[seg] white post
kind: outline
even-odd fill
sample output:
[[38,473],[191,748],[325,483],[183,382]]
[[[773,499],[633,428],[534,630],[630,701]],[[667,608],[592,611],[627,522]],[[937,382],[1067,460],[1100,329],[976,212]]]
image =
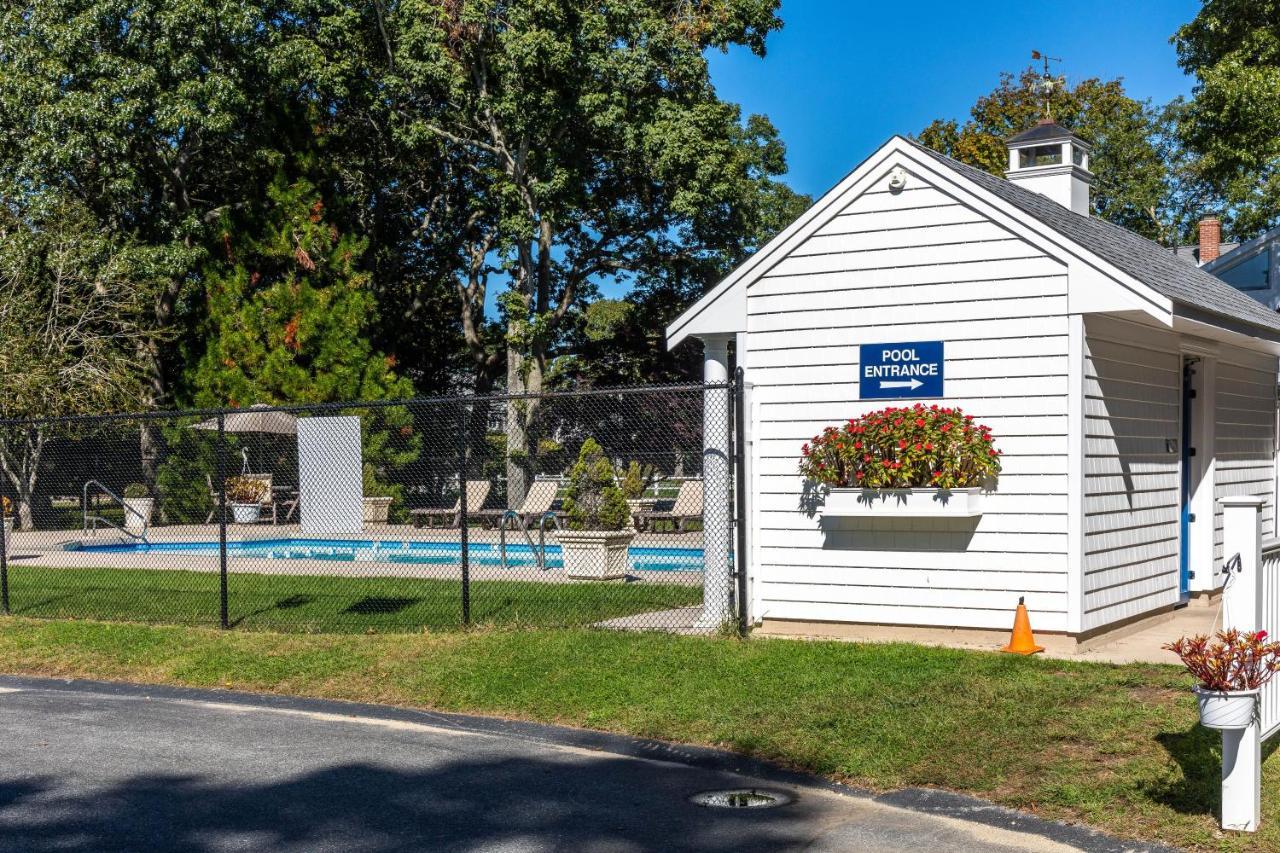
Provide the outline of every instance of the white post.
[[[729,392],[723,388],[704,390],[703,513],[704,582],[704,606],[698,627],[717,627],[730,618],[730,554],[732,534],[729,499],[729,425],[730,403]],[[728,336],[704,336],[704,383],[722,385],[728,382]]]
[[[1239,554],[1239,569],[1227,577],[1223,597],[1223,624],[1225,629],[1255,631],[1261,627],[1261,511],[1264,498],[1253,496],[1237,496],[1218,499],[1223,511],[1223,563],[1231,564],[1235,555]],[[1221,825],[1224,830],[1256,832],[1260,821],[1261,755],[1260,723],[1256,719],[1247,729],[1222,731],[1222,746]]]

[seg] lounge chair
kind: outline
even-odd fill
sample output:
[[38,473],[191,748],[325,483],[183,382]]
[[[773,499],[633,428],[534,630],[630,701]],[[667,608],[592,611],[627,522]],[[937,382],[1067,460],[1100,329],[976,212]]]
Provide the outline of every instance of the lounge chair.
[[[452,519],[449,523],[438,526],[460,527],[462,522],[461,513],[461,496],[452,508],[417,508],[409,511],[414,527],[435,527],[437,520]],[[490,492],[491,484],[487,479],[478,481],[467,481],[466,490],[468,517],[480,514]]]
[[703,514],[703,482],[699,480],[686,480],[681,485],[671,511],[649,511],[637,515],[637,527],[641,530],[652,529],[654,521],[667,520],[674,522],[676,532],[683,532],[686,521],[693,519],[701,519]]
[[[558,482],[549,480],[543,480],[532,483],[519,509],[515,510],[522,528],[534,523],[550,510],[558,492]],[[511,509],[485,509],[475,513],[468,513],[482,518],[497,526]]]

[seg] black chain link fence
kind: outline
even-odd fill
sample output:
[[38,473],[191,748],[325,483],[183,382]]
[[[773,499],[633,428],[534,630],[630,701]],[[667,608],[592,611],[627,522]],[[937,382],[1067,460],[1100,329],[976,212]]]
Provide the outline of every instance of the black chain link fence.
[[465,397],[362,404],[0,422],[0,489],[7,510],[0,559],[0,606],[18,616],[220,625],[227,628],[314,632],[384,632],[456,629],[462,626],[594,626],[623,630],[716,631],[733,621],[730,425],[733,400],[731,387],[697,385],[522,396]]

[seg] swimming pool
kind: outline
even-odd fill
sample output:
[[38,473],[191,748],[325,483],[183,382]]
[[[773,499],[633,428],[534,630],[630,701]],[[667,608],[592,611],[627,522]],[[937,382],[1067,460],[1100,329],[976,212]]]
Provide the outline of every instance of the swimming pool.
[[[228,557],[291,560],[322,560],[346,562],[380,562],[431,565],[453,565],[459,563],[462,551],[460,542],[279,538],[227,542]],[[627,554],[633,571],[703,571],[703,551],[699,549],[666,547],[630,547]],[[219,547],[218,541],[177,541],[171,542],[93,544],[75,543],[68,548],[83,553],[140,554],[217,554]],[[498,543],[469,542],[467,548],[469,564],[498,567],[503,564]],[[508,568],[537,568],[536,552],[526,544],[508,543],[506,549]],[[549,569],[564,568],[560,545],[547,544],[546,563]]]

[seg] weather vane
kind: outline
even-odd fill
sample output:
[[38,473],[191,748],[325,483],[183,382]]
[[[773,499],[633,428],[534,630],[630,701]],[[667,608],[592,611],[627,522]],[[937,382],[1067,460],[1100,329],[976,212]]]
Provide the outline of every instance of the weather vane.
[[1043,118],[1052,118],[1050,99],[1054,90],[1063,85],[1063,81],[1061,77],[1054,78],[1050,73],[1050,62],[1062,62],[1061,58],[1053,57],[1043,54],[1037,50],[1032,50],[1031,55],[1032,61],[1039,60],[1043,62],[1043,70],[1042,75],[1032,86],[1033,92],[1041,97]]

